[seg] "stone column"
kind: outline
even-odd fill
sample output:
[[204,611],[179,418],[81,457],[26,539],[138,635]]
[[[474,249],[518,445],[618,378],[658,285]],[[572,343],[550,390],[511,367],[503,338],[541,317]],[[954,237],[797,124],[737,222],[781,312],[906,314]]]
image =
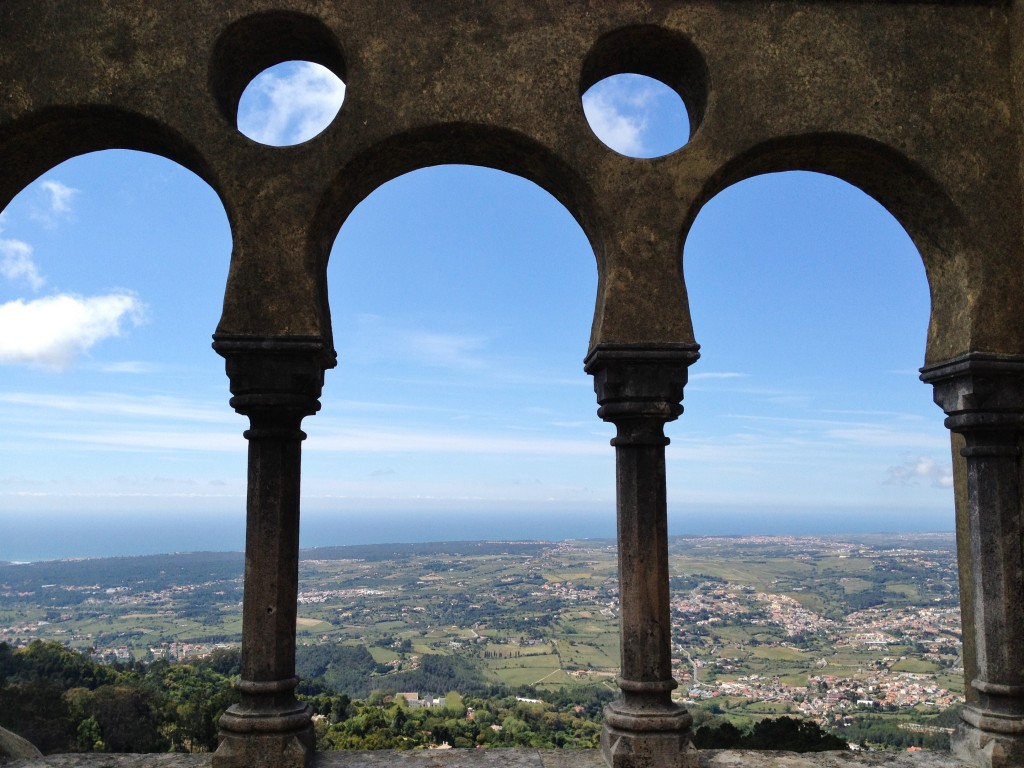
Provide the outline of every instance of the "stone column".
[[303,768],[308,765],[315,746],[310,707],[296,699],[295,652],[299,541],[300,447],[305,435],[300,428],[302,418],[318,411],[325,364],[323,345],[316,339],[245,339],[217,336],[213,347],[225,358],[232,393],[231,406],[250,420],[250,429],[244,433],[248,441],[248,481],[241,679],[237,685],[241,701],[227,710],[220,721],[220,744],[213,758],[213,768]]
[[686,709],[672,701],[670,692],[678,686],[671,673],[671,629],[669,591],[665,462],[664,424],[677,418],[682,411],[680,403],[689,365],[698,358],[697,345],[600,345],[591,351],[585,362],[585,370],[593,376],[601,418],[616,425],[617,433],[612,442],[616,452],[618,555],[620,588],[621,698],[605,707],[601,749],[611,768],[693,768],[698,763],[691,736],[692,719]]
[[967,485],[957,489],[957,522],[967,699],[961,723],[953,737],[953,751],[958,757],[982,768],[1006,768],[1024,766],[1024,564],[1024,529],[1021,476],[1021,445],[1024,434],[1024,362],[1023,358],[974,353],[922,369],[922,380],[933,385],[935,402],[948,414],[944,424],[958,437],[959,456],[954,455],[955,477]]

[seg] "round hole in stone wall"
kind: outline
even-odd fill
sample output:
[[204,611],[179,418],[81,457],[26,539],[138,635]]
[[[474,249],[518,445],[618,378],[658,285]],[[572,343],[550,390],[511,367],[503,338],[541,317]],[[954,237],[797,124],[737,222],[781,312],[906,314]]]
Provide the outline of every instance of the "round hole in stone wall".
[[287,61],[265,69],[250,82],[243,92],[238,105],[237,122],[238,130],[253,141],[272,146],[290,146],[304,142],[318,135],[331,124],[341,107],[345,93],[345,83],[327,67],[308,61]]
[[[258,142],[278,146],[297,144],[309,139],[324,129],[336,115],[344,94],[347,73],[341,44],[334,32],[320,18],[289,11],[266,11],[241,18],[220,32],[211,53],[207,86],[227,124]],[[242,96],[247,90],[246,105],[241,105]]]
[[610,148],[626,156],[638,158],[650,158],[662,156],[678,150],[688,142],[690,130],[689,115],[682,98],[674,89],[657,79],[639,74],[623,73],[604,78],[589,88],[582,96],[584,114],[595,135]]
[[597,39],[582,63],[579,87],[586,119],[599,138],[616,151],[632,157],[648,158],[661,156],[681,149],[698,131],[705,116],[709,94],[709,74],[703,55],[685,33],[653,25],[640,25],[614,30]]

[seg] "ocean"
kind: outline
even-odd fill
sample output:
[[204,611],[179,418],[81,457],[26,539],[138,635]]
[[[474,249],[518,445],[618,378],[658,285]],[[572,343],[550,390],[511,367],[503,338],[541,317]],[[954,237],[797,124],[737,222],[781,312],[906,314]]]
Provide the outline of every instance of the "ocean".
[[[37,510],[27,513],[0,512],[0,561],[24,562],[87,557],[108,557],[202,551],[240,551],[244,549],[244,513],[200,511],[145,513],[49,512]],[[364,512],[349,510],[333,513],[321,509],[304,514],[299,544],[304,548],[358,544],[475,540],[547,540],[615,538],[614,510],[554,507],[517,510],[368,509]],[[930,509],[822,509],[703,507],[690,510],[669,509],[669,535],[805,535],[953,531],[953,512]]]

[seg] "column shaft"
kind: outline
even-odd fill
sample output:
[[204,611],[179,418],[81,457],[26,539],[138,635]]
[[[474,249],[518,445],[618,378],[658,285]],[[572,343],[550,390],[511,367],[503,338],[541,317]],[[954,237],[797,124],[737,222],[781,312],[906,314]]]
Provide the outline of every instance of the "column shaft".
[[259,638],[259,643],[246,643],[242,655],[242,678],[252,681],[286,680],[294,675],[294,660],[298,557],[300,441],[306,435],[298,430],[264,428],[253,428],[244,433],[249,442],[245,578],[243,610],[243,637]]
[[623,697],[605,708],[601,750],[611,768],[693,768],[698,764],[690,729],[693,720],[685,708],[671,700],[671,691],[678,686],[671,674],[671,629],[669,595],[665,453],[664,423],[675,419],[682,410],[680,403],[688,365],[698,358],[696,345],[600,345],[587,357],[586,370],[594,376],[600,418],[615,424],[616,478],[620,604],[621,671],[618,683]]
[[251,428],[244,433],[248,443],[248,481],[241,679],[237,685],[241,702],[229,708],[220,721],[221,742],[213,758],[213,768],[307,768],[315,747],[310,707],[295,698],[295,636],[297,609],[299,538],[302,418],[317,411],[325,361],[322,345],[314,340],[243,340],[218,338],[214,346],[226,359],[233,394],[232,406],[250,419]]
[[956,480],[967,486],[957,489],[957,525],[962,594],[961,605],[968,690],[961,723],[952,740],[955,754],[981,768],[1007,768],[1024,764],[1024,666],[1021,662],[1020,645],[1024,640],[1024,505],[1021,492],[1021,444],[1024,433],[1024,360],[993,355],[973,354],[922,369],[922,379],[934,385],[935,401],[947,413],[946,426],[959,438],[952,442],[960,451],[954,458]]
[[1024,639],[1024,565],[1019,476],[1019,452],[1015,430],[973,430],[966,434],[967,444],[962,453],[967,463],[968,522],[970,557],[973,564],[972,594],[974,609],[973,633],[976,675],[969,683],[977,693],[977,703],[966,710],[967,716],[978,726],[998,715],[1004,722],[987,724],[998,729],[1010,726],[1014,732],[1024,732],[1024,666],[1021,662],[1019,642]]
[[[636,444],[617,437],[613,442],[616,449],[618,551],[619,568],[622,664],[621,679],[628,685],[623,690],[626,702],[634,698],[628,684],[658,684],[665,685],[661,703],[669,703],[669,691],[675,687],[671,674],[671,629],[668,584],[667,516],[664,450],[667,440],[661,437],[655,445]],[[673,681],[670,688],[665,681]]]

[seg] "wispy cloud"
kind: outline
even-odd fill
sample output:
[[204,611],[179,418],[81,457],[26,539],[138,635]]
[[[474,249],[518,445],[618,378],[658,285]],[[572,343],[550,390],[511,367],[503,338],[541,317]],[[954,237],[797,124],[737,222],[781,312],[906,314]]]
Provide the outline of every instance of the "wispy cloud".
[[33,258],[33,249],[29,244],[19,240],[11,239],[0,239],[0,275],[12,282],[22,282],[28,285],[32,290],[37,291],[41,289],[45,282]]
[[749,378],[750,374],[738,372],[714,372],[704,371],[689,374],[688,379],[690,381],[723,380]]
[[135,396],[123,393],[95,393],[80,395],[59,395],[38,393],[12,392],[0,394],[0,404],[28,406],[35,410],[49,410],[108,417],[143,418],[154,418],[169,421],[237,423],[238,417],[220,402],[208,404],[186,399],[166,396]]
[[[21,298],[0,304],[0,365],[26,365],[58,371],[65,370],[100,341],[121,335],[128,324],[138,325],[143,322],[145,306],[137,296],[127,291],[113,291],[104,295],[90,296],[62,293],[30,300]],[[38,292],[47,282],[35,261],[33,248],[29,243],[16,239],[0,239],[0,277]],[[79,191],[57,180],[47,179],[36,186],[43,202],[31,209],[29,215],[46,226],[54,226],[62,219],[70,219],[73,214],[72,201]]]
[[72,200],[80,191],[55,180],[46,180],[39,183],[39,188],[43,195],[43,202],[41,206],[35,206],[30,214],[35,220],[48,227],[53,227],[63,220],[70,220],[73,216]]
[[[925,428],[929,423],[941,425],[941,419],[931,422],[916,415],[894,411],[844,411],[832,409],[810,412],[841,415],[845,414],[865,416],[874,415],[883,420],[877,421],[867,419],[847,420],[836,418],[824,418],[811,415],[803,416],[784,416],[744,413],[731,413],[723,414],[724,418],[743,420],[751,423],[776,424],[783,428],[793,428],[798,427],[826,429],[881,429],[893,432],[905,432],[911,423]],[[947,434],[940,429],[938,433]]]
[[886,484],[901,485],[912,485],[922,480],[929,482],[933,487],[946,488],[953,488],[953,477],[951,464],[938,462],[928,456],[920,456],[903,464],[889,467]]
[[640,156],[646,153],[646,133],[649,119],[647,114],[651,107],[654,94],[650,88],[637,87],[631,83],[625,83],[615,78],[610,78],[592,87],[583,97],[583,107],[585,115],[594,133],[607,145],[620,153],[632,156]]
[[[17,434],[9,429],[7,437],[48,445],[71,444],[103,451],[128,450],[191,452],[236,452],[245,450],[244,419],[218,399],[214,402],[165,396],[118,393],[59,394],[24,392],[0,393],[0,409],[5,419],[20,413],[33,413]],[[481,455],[587,457],[611,457],[607,434],[565,438],[543,433],[509,434],[509,428],[500,435],[450,428],[441,431],[424,426],[382,426],[379,418],[355,420],[349,416],[320,415],[306,427],[309,437],[305,444],[308,455],[340,453],[364,454]],[[378,411],[392,408],[386,404],[354,403]],[[351,410],[346,403],[336,404],[335,414]]]
[[138,498],[149,498],[160,499],[173,498],[200,499],[237,498],[238,494],[193,493],[189,492],[120,492],[106,491],[94,492],[74,491],[70,492],[32,491],[17,491],[13,492],[0,492],[0,497],[74,498],[95,499]]
[[48,197],[50,205],[50,210],[55,214],[69,214],[71,211],[71,201],[78,192],[78,190],[70,187],[58,181],[52,180],[47,180],[40,184],[41,189],[45,192]]
[[319,429],[309,435],[307,446],[309,451],[345,452],[447,453],[541,455],[596,455],[607,456],[609,451],[607,443],[600,440],[564,440],[542,437],[441,433],[434,431],[423,431],[355,427],[351,428]]
[[[34,291],[39,291],[46,282],[33,257],[33,248],[29,243],[16,239],[0,239],[0,275],[11,282],[25,284]],[[47,226],[54,226],[60,218],[70,217],[71,213],[71,200],[78,191],[55,180],[47,180],[38,184],[38,190],[42,192],[45,202],[43,206],[35,206],[29,215]],[[6,209],[0,215],[0,234],[8,222]]]
[[358,346],[354,353],[365,359],[385,358],[408,361],[429,367],[459,370],[483,368],[486,364],[481,354],[487,346],[488,340],[485,336],[470,334],[460,334],[394,325],[374,314],[364,314],[357,318]]
[[120,336],[126,323],[137,325],[143,321],[144,306],[136,296],[128,293],[113,293],[92,297],[84,297],[68,294],[59,294],[30,301],[16,300],[0,305],[0,364],[25,364],[60,371],[65,370],[80,356],[104,339]]
[[[697,441],[695,459],[710,460],[741,449],[754,448],[756,452],[764,452],[767,459],[774,460],[785,455],[780,449],[783,445],[793,449],[801,446],[810,456],[831,455],[846,455],[853,451],[860,455],[893,455],[895,451],[914,452],[934,452],[948,449],[948,434],[940,427],[929,429],[926,422],[909,416],[904,420],[889,418],[883,421],[826,419],[809,417],[791,417],[741,414],[725,414],[726,418],[735,421],[739,428],[731,434]],[[681,435],[672,442],[693,441],[693,436]]]
[[179,430],[123,429],[107,432],[62,432],[40,433],[38,437],[55,443],[69,443],[87,445],[95,449],[107,449],[113,451],[121,451],[127,449],[161,452],[174,451],[193,451],[227,453],[247,451],[247,443],[243,436],[226,430],[222,432],[202,432]]
[[240,108],[238,119],[239,131],[256,141],[273,146],[293,145],[307,140],[319,134],[334,118],[339,110],[345,95],[345,85],[329,70],[317,64],[306,62],[295,62],[283,67],[283,75],[268,71],[251,84]]
[[483,363],[473,354],[483,348],[486,341],[483,337],[422,331],[412,331],[405,340],[405,345],[421,362],[447,368],[458,368],[477,367]]
[[152,363],[141,361],[123,361],[102,365],[101,370],[107,373],[146,374],[153,373],[158,370],[158,366]]
[[[899,419],[905,421],[912,421],[920,423],[926,421],[920,415],[907,413],[899,411],[876,409],[822,409],[822,413],[839,415],[840,416],[878,417]],[[936,417],[936,421],[941,421],[941,414],[937,408],[935,412]]]
[[912,431],[880,425],[865,425],[831,429],[824,433],[826,437],[843,442],[877,447],[904,448],[923,450],[940,450],[948,445],[948,435],[919,431]]

